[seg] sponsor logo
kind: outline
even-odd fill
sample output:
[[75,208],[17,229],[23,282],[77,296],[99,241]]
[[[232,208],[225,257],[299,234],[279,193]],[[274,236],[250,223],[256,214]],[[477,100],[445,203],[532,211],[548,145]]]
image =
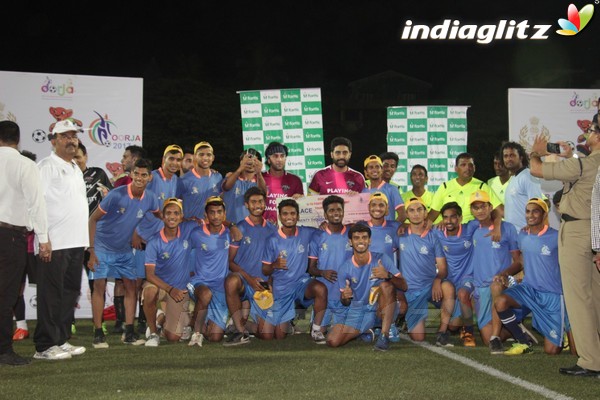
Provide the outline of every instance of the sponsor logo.
[[71,79],[68,79],[64,82],[57,82],[50,78],[51,77],[47,77],[41,87],[41,92],[46,96],[56,96],[61,97],[73,95],[75,92],[75,88]]

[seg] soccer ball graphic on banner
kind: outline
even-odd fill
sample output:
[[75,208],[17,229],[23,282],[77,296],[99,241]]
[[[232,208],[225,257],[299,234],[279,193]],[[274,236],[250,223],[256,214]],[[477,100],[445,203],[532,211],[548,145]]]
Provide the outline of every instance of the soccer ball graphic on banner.
[[40,129],[38,129],[32,132],[32,140],[37,143],[43,143],[46,141],[47,137],[47,136],[46,132]]

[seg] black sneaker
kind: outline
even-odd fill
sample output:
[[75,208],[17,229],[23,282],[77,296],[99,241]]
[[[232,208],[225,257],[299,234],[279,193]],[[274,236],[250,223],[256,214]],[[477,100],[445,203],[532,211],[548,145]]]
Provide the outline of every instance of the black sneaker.
[[500,354],[504,354],[504,349],[501,340],[498,338],[493,338],[495,339],[491,339],[489,343],[490,353],[494,355]]
[[438,332],[437,338],[436,341],[436,346],[443,347],[455,347],[449,341],[450,334],[447,330],[446,332]]
[[2,354],[0,354],[0,364],[6,365],[17,366],[26,365],[31,363],[31,360],[20,356],[13,351],[14,350],[10,350],[6,353]]
[[250,342],[250,338],[248,333],[244,332],[244,333],[237,332],[227,337],[229,338],[225,341],[223,345],[226,347],[241,345],[246,344]]
[[136,346],[143,345],[145,342],[145,340],[139,338],[136,333],[131,332],[126,334],[125,334],[123,339],[122,340],[124,344],[126,344]]
[[117,334],[124,333],[124,323],[121,321],[119,321],[117,320],[113,329],[112,332],[113,333]]
[[105,335],[98,335],[94,337],[93,342],[93,347],[96,349],[104,349],[109,347],[108,342],[107,344]]

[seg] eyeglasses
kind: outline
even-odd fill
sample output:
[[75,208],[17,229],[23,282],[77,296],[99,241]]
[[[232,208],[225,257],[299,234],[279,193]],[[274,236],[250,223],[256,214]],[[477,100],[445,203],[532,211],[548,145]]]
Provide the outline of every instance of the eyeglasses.
[[586,129],[586,133],[590,134],[592,133],[596,133],[596,134],[600,133],[600,129],[594,127],[590,127]]

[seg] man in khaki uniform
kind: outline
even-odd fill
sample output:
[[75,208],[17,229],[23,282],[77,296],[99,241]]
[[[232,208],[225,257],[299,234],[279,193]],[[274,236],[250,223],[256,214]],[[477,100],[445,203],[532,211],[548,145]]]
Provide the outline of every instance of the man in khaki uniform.
[[561,180],[564,184],[564,192],[560,205],[561,219],[558,248],[564,296],[579,359],[575,366],[559,369],[560,373],[572,376],[600,376],[600,340],[599,336],[600,324],[600,275],[593,264],[594,257],[591,244],[591,204],[592,190],[600,162],[600,128],[594,124],[588,136],[587,143],[592,151],[589,156],[581,158],[573,157],[573,150],[565,143],[561,143],[562,155],[566,159],[560,162],[541,161],[541,157],[549,154],[546,149],[547,141],[544,137],[536,137],[532,147],[531,160],[531,175],[549,180]]

